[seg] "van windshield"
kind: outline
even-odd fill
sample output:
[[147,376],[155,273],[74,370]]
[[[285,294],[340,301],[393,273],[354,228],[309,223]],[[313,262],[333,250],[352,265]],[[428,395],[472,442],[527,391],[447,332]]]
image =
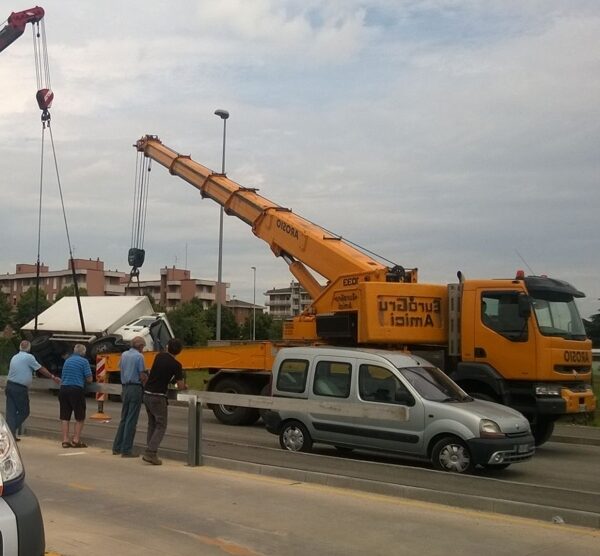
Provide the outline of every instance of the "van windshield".
[[460,402],[473,400],[463,390],[440,370],[434,367],[407,367],[398,369],[401,374],[420,395],[424,398],[431,401],[445,402],[460,401]]

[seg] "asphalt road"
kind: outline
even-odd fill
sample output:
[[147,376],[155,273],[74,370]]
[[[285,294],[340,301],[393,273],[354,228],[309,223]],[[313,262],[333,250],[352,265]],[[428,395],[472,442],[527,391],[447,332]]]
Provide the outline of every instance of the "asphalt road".
[[160,467],[149,466],[138,459],[123,459],[112,455],[109,449],[63,450],[56,441],[27,436],[20,444],[29,483],[40,500],[46,528],[47,549],[63,556],[197,556],[269,556],[306,556],[343,556],[422,554],[430,556],[485,554],[489,556],[529,556],[536,553],[551,556],[588,556],[599,553],[600,531],[442,506],[394,497],[224,470],[211,466],[191,468],[169,459]]
[[[483,471],[467,476],[435,472],[427,464],[363,452],[341,457],[333,447],[317,447],[314,454],[294,454],[279,449],[277,437],[268,433],[261,425],[249,427],[230,427],[220,424],[208,410],[203,412],[203,454],[211,459],[211,464],[227,467],[226,462],[236,461],[277,468],[353,479],[357,488],[372,490],[376,481],[377,491],[410,497],[411,491],[400,487],[407,486],[413,489],[426,489],[439,496],[432,496],[426,499],[477,508],[479,499],[499,501],[494,505],[480,505],[485,509],[509,513],[513,513],[506,504],[517,503],[537,508],[546,507],[548,512],[519,513],[546,519],[571,511],[591,515],[590,521],[576,519],[570,522],[600,527],[600,475],[597,471],[600,458],[600,446],[550,442],[541,447],[532,461],[514,465],[505,470],[492,473]],[[58,438],[58,404],[56,398],[47,393],[32,393],[32,414],[27,423],[33,433]],[[164,455],[185,460],[187,436],[187,414],[184,408],[172,406],[170,410],[170,420],[168,434],[163,443]],[[114,418],[110,423],[88,421],[83,436],[93,445],[110,446],[120,411],[120,404],[107,402],[104,410]],[[145,438],[146,418],[142,410],[136,443],[141,448]],[[91,414],[95,408],[95,400],[89,399],[88,406]],[[346,484],[331,482],[327,484]]]

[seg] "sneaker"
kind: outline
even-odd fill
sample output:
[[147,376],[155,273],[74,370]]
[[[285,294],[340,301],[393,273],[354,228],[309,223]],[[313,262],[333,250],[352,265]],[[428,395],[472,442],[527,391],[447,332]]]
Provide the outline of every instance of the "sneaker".
[[153,465],[162,465],[162,460],[158,458],[156,454],[147,454],[147,453],[142,456],[143,461],[144,461]]
[[120,455],[120,452],[115,450],[113,450],[112,453],[112,455]]

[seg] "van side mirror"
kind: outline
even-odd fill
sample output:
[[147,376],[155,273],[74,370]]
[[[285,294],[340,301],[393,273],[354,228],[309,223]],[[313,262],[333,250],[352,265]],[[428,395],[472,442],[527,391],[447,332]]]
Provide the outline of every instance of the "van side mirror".
[[523,319],[527,320],[531,314],[531,305],[529,296],[521,292],[518,296],[518,311],[519,317],[523,318]]

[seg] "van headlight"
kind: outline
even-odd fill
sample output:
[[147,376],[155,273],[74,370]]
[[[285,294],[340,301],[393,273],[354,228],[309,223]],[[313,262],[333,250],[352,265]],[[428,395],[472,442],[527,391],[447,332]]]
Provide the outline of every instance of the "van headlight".
[[479,427],[480,437],[485,438],[502,438],[506,436],[501,430],[498,424],[492,420],[486,419],[481,419]]
[[3,416],[0,415],[0,479],[2,483],[0,486],[0,493],[4,484],[13,480],[17,479],[23,475],[24,470],[20,455],[16,446],[16,443],[9,429]]
[[548,383],[540,383],[535,386],[535,392],[536,396],[560,396],[562,387],[560,384]]

